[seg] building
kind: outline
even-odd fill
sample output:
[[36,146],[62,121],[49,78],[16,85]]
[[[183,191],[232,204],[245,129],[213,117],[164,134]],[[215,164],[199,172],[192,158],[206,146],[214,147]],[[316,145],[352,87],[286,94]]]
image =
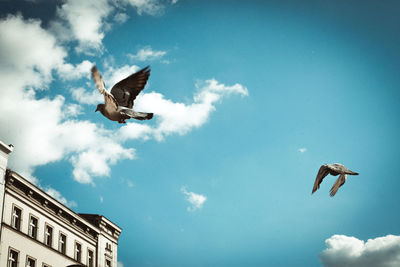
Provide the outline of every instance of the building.
[[76,213],[53,198],[15,172],[7,169],[8,158],[14,147],[6,145],[0,141],[0,214],[1,218],[0,225],[0,266],[15,267],[61,267],[68,266],[117,267],[117,251],[118,239],[122,229],[103,216],[94,214],[80,214]]

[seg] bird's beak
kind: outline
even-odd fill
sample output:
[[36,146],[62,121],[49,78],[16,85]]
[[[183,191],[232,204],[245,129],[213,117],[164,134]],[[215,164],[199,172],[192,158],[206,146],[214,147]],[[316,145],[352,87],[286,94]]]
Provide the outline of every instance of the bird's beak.
[[97,107],[95,111],[96,112],[99,110],[98,107]]

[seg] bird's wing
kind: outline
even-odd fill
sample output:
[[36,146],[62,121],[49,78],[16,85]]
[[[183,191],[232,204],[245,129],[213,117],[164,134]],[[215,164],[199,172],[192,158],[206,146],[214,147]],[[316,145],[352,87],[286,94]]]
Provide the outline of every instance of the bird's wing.
[[109,93],[105,87],[105,84],[103,80],[101,75],[96,66],[93,66],[91,70],[92,76],[93,79],[96,86],[100,93],[104,95],[106,109],[110,109],[108,110],[111,111],[117,110],[118,106],[118,104],[113,95]]
[[133,102],[138,94],[142,91],[146,84],[150,74],[150,70],[149,66],[144,68],[122,80],[114,85],[111,90],[111,93],[115,98],[118,103],[118,105],[123,106],[129,108],[133,108]]
[[326,177],[329,173],[329,167],[326,165],[322,165],[319,170],[313,187],[312,194],[318,189],[321,183],[325,176]]
[[335,195],[339,188],[340,187],[345,183],[346,179],[346,174],[341,174],[334,184],[330,191],[330,196],[333,197]]
[[105,87],[105,84],[99,71],[96,66],[93,66],[91,70],[92,77],[96,86],[100,93],[104,95],[107,91]]

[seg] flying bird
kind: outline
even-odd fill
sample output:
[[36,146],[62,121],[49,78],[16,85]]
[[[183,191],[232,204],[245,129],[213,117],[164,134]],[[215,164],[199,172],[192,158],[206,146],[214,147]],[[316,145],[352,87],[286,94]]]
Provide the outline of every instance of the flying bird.
[[136,97],[144,88],[150,74],[150,70],[149,66],[146,67],[120,81],[113,86],[110,93],[107,90],[101,75],[96,66],[93,66],[91,70],[93,80],[100,93],[104,95],[105,104],[98,104],[96,111],[100,111],[104,116],[113,121],[117,121],[120,123],[126,123],[126,119],[133,118],[139,120],[148,120],[153,117],[153,113],[138,112],[133,110],[133,104]]
[[318,172],[314,185],[312,192],[312,194],[319,189],[321,183],[324,178],[329,174],[333,175],[334,176],[340,175],[330,190],[330,196],[333,197],[341,186],[345,183],[347,174],[352,175],[357,175],[359,174],[348,169],[343,165],[338,163],[333,163],[335,164],[325,164],[321,166]]

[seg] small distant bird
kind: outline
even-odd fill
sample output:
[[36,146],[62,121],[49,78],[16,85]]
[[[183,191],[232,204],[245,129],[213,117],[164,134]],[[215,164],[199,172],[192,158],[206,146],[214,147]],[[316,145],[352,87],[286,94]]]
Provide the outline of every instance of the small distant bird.
[[132,109],[135,98],[144,88],[150,74],[150,70],[149,66],[146,67],[131,75],[115,84],[111,89],[111,93],[107,91],[101,75],[96,66],[93,66],[91,70],[93,80],[100,93],[104,95],[105,104],[98,104],[96,111],[100,111],[104,116],[113,121],[117,121],[120,123],[126,123],[126,119],[133,118],[139,120],[147,120],[153,118],[153,113],[137,112]]
[[339,178],[336,181],[333,186],[330,190],[330,196],[333,197],[341,186],[345,183],[347,174],[352,175],[357,175],[359,174],[348,169],[343,165],[338,163],[333,163],[335,164],[325,164],[321,166],[317,175],[312,192],[312,194],[317,190],[318,190],[323,179],[329,174],[336,176],[340,174]]

